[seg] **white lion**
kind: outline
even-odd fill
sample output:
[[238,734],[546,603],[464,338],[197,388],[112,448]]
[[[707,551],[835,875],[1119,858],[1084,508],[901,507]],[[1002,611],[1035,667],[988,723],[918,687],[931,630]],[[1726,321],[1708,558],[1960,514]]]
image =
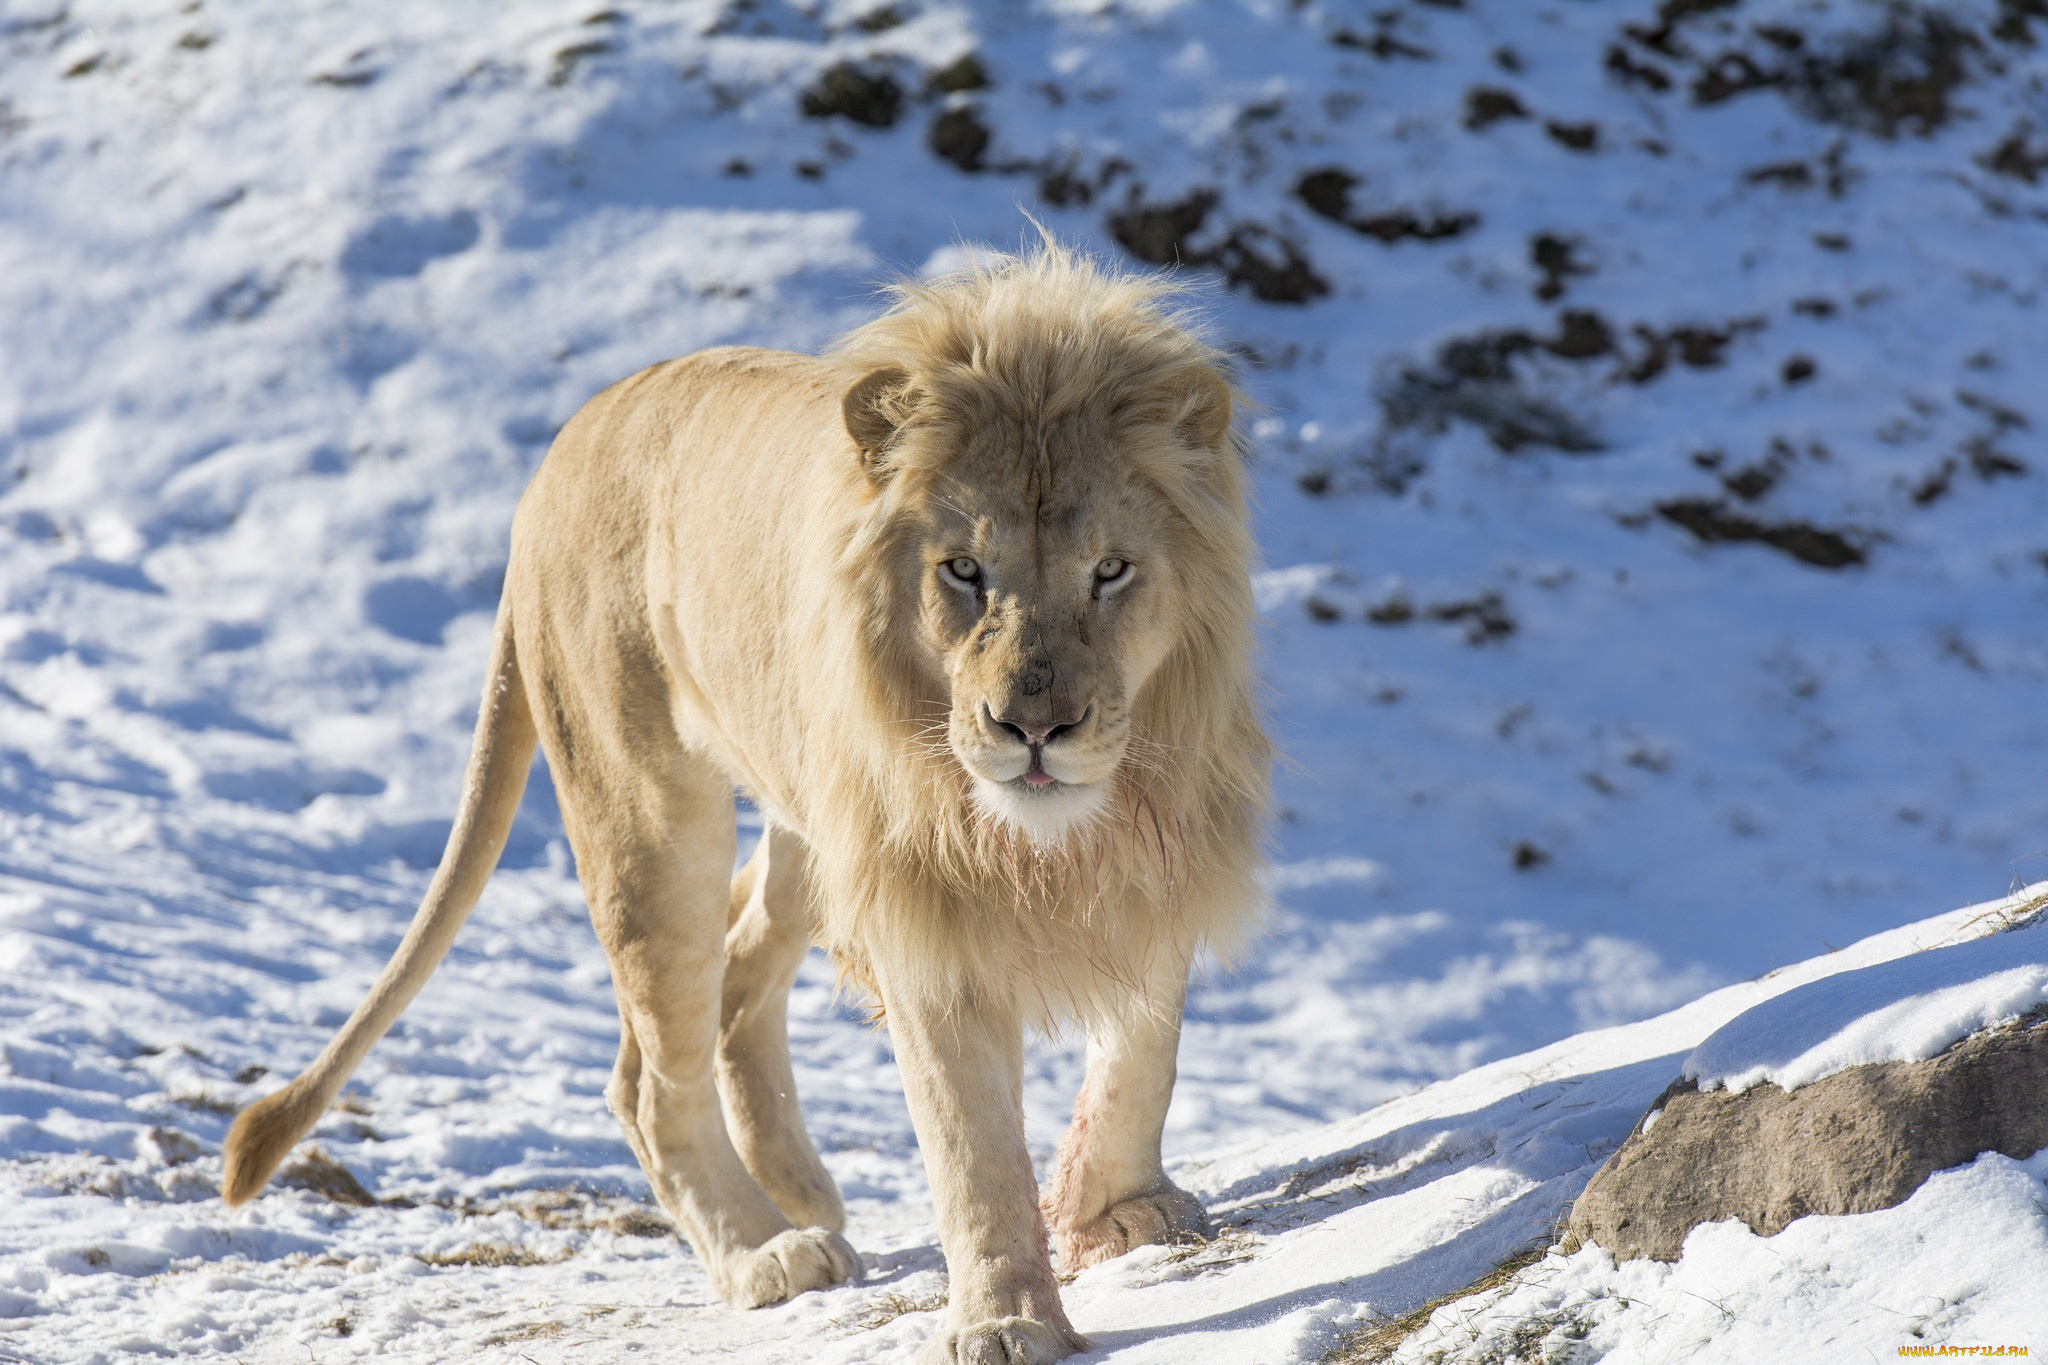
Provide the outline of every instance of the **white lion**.
[[[1069,1269],[1206,1228],[1202,1206],[1165,1176],[1160,1154],[1188,968],[1197,947],[1230,941],[1251,914],[1270,763],[1251,671],[1250,538],[1226,365],[1182,320],[1164,281],[1120,274],[1050,245],[930,283],[899,286],[894,307],[822,358],[734,347],[651,367],[600,394],[566,425],[520,503],[473,756],[446,855],[408,933],[366,1000],[304,1075],[243,1113],[226,1141],[226,1200],[252,1199],[443,957],[497,861],[538,740],[545,753],[620,1008],[622,1043],[609,1099],[657,1195],[732,1304],[766,1305],[855,1275],[840,1199],[801,1124],[786,1039],[786,992],[813,941],[879,999],[895,1044],[951,1270],[948,1318],[920,1359],[1049,1362],[1085,1345],[1062,1311],[1046,1229]],[[1067,1018],[1088,1030],[1088,1075],[1041,1206],[1024,1138],[1020,1091],[1023,1030]],[[733,878],[735,786],[767,813],[759,851]]]

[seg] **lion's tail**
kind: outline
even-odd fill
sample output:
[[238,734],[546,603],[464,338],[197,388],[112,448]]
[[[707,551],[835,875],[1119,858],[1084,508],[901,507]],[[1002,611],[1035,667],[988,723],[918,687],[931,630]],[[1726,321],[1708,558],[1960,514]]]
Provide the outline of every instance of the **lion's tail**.
[[498,615],[488,676],[460,804],[439,868],[403,940],[364,1001],[308,1069],[283,1088],[248,1108],[237,1119],[226,1138],[223,1196],[228,1205],[239,1205],[256,1196],[293,1146],[316,1124],[366,1053],[394,1023],[443,958],[495,868],[522,796],[536,742],[536,731],[515,652],[509,601]]

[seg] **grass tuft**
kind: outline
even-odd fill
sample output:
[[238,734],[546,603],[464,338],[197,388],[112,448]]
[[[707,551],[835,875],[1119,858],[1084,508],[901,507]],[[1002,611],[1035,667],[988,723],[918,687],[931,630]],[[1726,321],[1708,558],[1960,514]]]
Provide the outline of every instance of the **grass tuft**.
[[1531,1245],[1505,1258],[1472,1284],[1432,1300],[1404,1314],[1372,1320],[1343,1337],[1322,1356],[1317,1365],[1377,1365],[1389,1359],[1400,1344],[1426,1324],[1439,1308],[1501,1287],[1522,1270],[1542,1260],[1550,1251],[1548,1242]]

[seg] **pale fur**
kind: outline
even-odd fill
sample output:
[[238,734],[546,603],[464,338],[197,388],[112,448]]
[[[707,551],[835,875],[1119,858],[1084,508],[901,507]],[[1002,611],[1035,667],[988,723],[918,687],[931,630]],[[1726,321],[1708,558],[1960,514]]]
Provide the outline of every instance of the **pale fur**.
[[[1158,1157],[1188,964],[1201,945],[1229,946],[1252,911],[1269,761],[1251,668],[1250,542],[1228,371],[1157,278],[1122,275],[1052,246],[895,293],[894,307],[822,358],[725,348],[657,366],[607,390],[568,423],[520,505],[476,749],[448,853],[404,943],[364,1005],[306,1073],[240,1117],[226,1144],[228,1201],[252,1198],[443,955],[502,847],[536,738],[545,751],[622,1011],[622,1055],[609,1097],[658,1195],[733,1303],[767,1303],[853,1274],[838,1196],[797,1115],[784,1021],[786,993],[807,944],[822,942],[849,976],[875,993],[893,1033],[953,1275],[948,1321],[920,1358],[1052,1360],[1081,1345],[1061,1310],[1021,1123],[1021,1032],[1071,1017],[1090,1033],[1089,1075],[1042,1210],[1072,1267],[1205,1227],[1199,1204],[1167,1181]],[[729,887],[735,785],[768,813],[762,847]],[[937,569],[973,559],[976,587]]]

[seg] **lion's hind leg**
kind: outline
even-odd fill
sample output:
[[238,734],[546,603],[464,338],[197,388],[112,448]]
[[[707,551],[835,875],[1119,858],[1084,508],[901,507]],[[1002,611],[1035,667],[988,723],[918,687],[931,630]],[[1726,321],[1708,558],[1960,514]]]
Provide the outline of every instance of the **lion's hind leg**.
[[[590,696],[555,690],[546,673],[535,710],[595,930],[610,962],[621,1019],[621,1053],[608,1097],[659,1199],[702,1260],[718,1294],[737,1306],[754,1308],[847,1280],[860,1268],[853,1249],[829,1226],[794,1227],[748,1170],[729,1135],[714,1081],[733,842],[733,794],[723,775],[681,745],[658,703],[629,687]],[[660,675],[621,669],[619,678]]]
[[717,1074],[729,1130],[746,1166],[793,1223],[844,1229],[842,1200],[807,1133],[799,1109],[788,1040],[787,1001],[799,967],[809,947],[814,927],[806,880],[807,853],[799,837],[770,823],[746,866],[732,880],[730,921],[727,929]]

